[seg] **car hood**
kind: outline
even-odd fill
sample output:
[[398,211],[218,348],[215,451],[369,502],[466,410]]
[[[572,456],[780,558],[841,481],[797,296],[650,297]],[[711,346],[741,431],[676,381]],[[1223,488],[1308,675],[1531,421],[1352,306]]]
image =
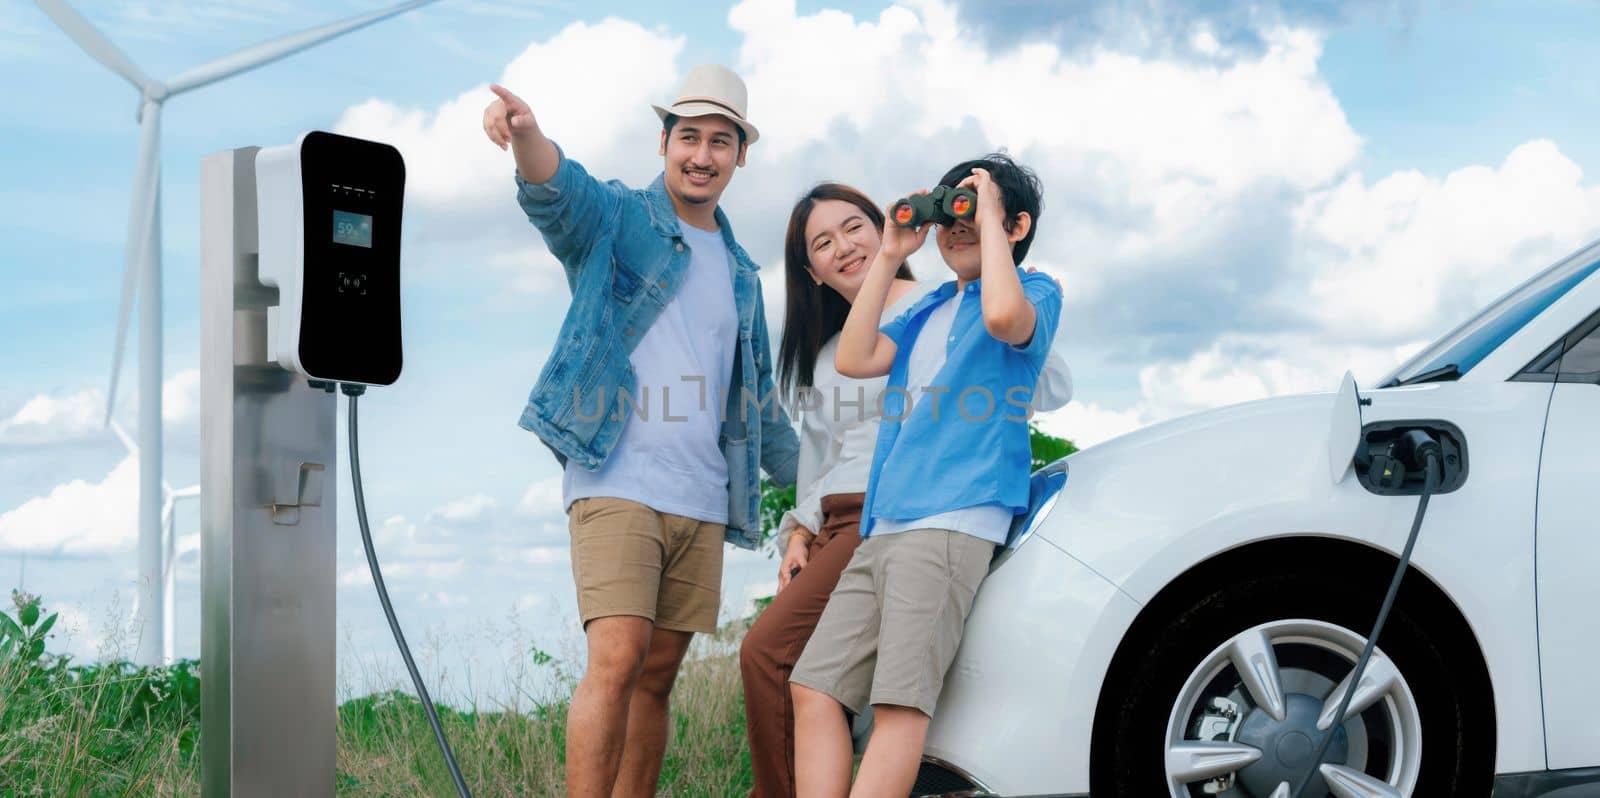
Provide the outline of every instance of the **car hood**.
[[1303,501],[1336,486],[1329,467],[1329,430],[1337,395],[1331,392],[1277,397],[1213,409],[1158,423],[1080,451],[1069,457],[1070,474],[1056,503],[1036,533],[1121,585],[1116,574],[1127,572],[1145,544],[1182,535],[1228,519],[1242,523],[1253,508]]

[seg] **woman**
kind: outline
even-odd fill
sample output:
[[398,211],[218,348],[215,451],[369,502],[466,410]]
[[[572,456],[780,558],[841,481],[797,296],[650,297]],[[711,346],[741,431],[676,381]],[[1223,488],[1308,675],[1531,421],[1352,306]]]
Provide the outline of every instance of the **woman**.
[[[794,795],[794,749],[794,717],[787,681],[845,566],[860,543],[859,524],[878,427],[879,398],[887,378],[855,379],[842,376],[833,368],[837,336],[880,245],[885,219],[881,210],[861,192],[836,182],[815,186],[793,208],[786,233],[785,256],[787,307],[778,358],[781,389],[802,417],[795,508],[784,515],[777,530],[778,548],[784,552],[779,569],[778,595],[747,632],[740,654],[756,798],[789,798]],[[1033,399],[1036,409],[1052,409],[1065,403],[1070,393],[1070,377],[1061,358],[1052,352]],[[919,284],[902,263],[891,286],[881,321],[888,322],[940,284],[936,281]]]

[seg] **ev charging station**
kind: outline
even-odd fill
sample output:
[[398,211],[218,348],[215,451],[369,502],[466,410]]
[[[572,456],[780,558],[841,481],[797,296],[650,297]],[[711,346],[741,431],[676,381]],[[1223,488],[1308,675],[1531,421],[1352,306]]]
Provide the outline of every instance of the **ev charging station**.
[[283,147],[243,147],[205,157],[201,171],[202,575],[202,794],[208,797],[333,796],[336,771],[336,385],[353,398],[366,386],[393,384],[401,370],[399,262],[405,164],[393,146],[314,131]]

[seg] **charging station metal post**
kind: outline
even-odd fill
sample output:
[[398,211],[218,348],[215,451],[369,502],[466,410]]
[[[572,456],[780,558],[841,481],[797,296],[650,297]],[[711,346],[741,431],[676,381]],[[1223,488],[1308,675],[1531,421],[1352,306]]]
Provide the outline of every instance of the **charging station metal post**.
[[336,395],[309,387],[304,377],[282,369],[268,354],[267,312],[278,293],[259,282],[254,146],[213,154],[203,159],[201,176],[202,582],[201,794],[207,798],[271,796],[334,796],[336,759]]

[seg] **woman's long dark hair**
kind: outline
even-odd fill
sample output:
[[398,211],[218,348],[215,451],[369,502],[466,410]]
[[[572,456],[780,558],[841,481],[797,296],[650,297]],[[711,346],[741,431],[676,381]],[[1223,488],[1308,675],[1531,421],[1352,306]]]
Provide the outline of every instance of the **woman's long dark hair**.
[[[813,386],[817,356],[822,346],[841,330],[851,305],[833,288],[815,283],[808,271],[809,252],[805,238],[805,229],[811,212],[819,201],[834,200],[847,202],[859,208],[875,228],[881,231],[885,221],[884,213],[863,193],[845,184],[826,182],[815,186],[797,201],[791,213],[785,240],[786,311],[778,356],[781,392],[792,399],[798,389]],[[902,263],[895,274],[898,279],[915,279],[908,267]]]

